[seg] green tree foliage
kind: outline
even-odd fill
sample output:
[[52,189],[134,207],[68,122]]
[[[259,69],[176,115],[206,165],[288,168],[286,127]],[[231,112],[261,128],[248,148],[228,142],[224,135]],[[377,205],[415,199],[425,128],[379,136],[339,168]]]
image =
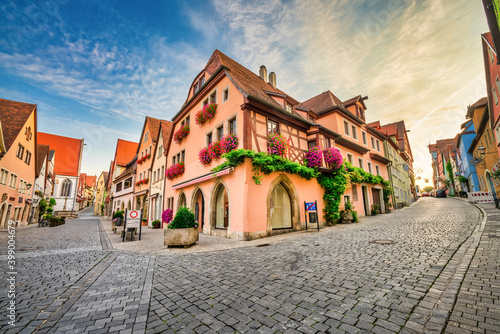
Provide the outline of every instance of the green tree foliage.
[[432,191],[433,190],[435,189],[431,186],[427,186],[423,188],[424,192],[428,192],[427,193]]
[[451,162],[447,162],[445,167],[448,174],[448,178],[451,182],[452,184],[454,181],[453,171],[452,167]]
[[195,221],[195,217],[193,212],[192,211],[185,207],[181,207],[177,212],[177,213],[171,223],[167,225],[168,229],[189,228],[198,227],[197,223]]

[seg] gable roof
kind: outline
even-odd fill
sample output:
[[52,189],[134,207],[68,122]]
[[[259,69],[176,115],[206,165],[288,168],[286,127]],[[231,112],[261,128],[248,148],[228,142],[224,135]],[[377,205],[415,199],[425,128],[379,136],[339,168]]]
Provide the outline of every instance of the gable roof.
[[301,103],[303,107],[313,111],[319,115],[323,113],[327,110],[332,108],[336,106],[343,106],[342,101],[337,97],[330,91],[328,90]]
[[[146,116],[140,138],[139,143],[143,143],[143,140],[144,133],[146,126],[147,123],[149,127],[149,135],[152,139],[153,143],[156,143],[161,122],[166,120],[157,119],[149,116]],[[136,153],[139,154],[140,144],[138,144]]]
[[86,185],[87,187],[92,188],[94,187],[96,181],[96,177],[95,175],[93,176],[87,175],[85,179]]
[[104,184],[107,185],[108,182],[109,172],[104,171],[102,172]]
[[[3,135],[3,139],[6,151],[8,151],[31,114],[36,111],[37,105],[3,99],[0,99],[0,120],[1,132]],[[34,133],[36,129],[32,129]]]
[[37,151],[36,170],[36,176],[37,178],[40,174],[41,170],[45,161],[45,158],[48,157],[50,150],[49,145],[42,144],[38,144],[37,147]]
[[122,166],[126,166],[132,159],[136,155],[139,144],[135,142],[127,141],[122,139],[118,139],[116,148],[115,152],[114,161],[115,165]]
[[483,97],[481,98],[473,104],[467,107],[467,116],[468,118],[472,118],[473,112],[476,109],[483,107],[487,105],[488,101],[487,97]]
[[78,139],[56,135],[39,132],[37,133],[38,143],[48,145],[57,152],[57,159],[54,166],[54,173],[60,175],[75,176],[79,175],[82,156],[83,144],[83,139]]

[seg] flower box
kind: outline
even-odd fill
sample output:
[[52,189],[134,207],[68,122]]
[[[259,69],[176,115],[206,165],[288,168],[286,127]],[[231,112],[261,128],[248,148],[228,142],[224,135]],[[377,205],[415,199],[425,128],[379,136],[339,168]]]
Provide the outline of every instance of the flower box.
[[279,133],[271,133],[267,135],[267,150],[269,154],[273,154],[285,157],[289,148],[290,143],[290,139]]
[[314,168],[321,167],[322,163],[322,153],[320,147],[316,146],[315,147],[311,147],[306,154],[305,158],[307,163],[307,167]]
[[209,122],[215,117],[217,110],[217,104],[215,103],[212,103],[205,105],[202,110],[198,111],[195,116],[195,120],[197,125],[201,126],[208,122]]
[[185,137],[189,134],[190,130],[189,124],[183,125],[180,129],[175,132],[174,137],[174,141],[178,144],[180,144]]
[[179,162],[181,163],[178,163],[169,167],[165,173],[168,180],[172,180],[180,176],[184,173],[185,170],[185,166],[183,162]]

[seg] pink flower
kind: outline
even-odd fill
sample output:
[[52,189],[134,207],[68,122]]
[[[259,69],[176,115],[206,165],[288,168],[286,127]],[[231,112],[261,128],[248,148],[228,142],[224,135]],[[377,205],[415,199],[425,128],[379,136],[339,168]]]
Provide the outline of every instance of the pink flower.
[[184,138],[188,135],[190,131],[189,124],[187,124],[185,125],[175,132],[174,137],[174,141],[178,144],[180,144]]
[[325,160],[325,164],[326,163],[333,169],[337,169],[341,167],[343,159],[340,150],[339,150],[335,148],[328,148],[324,150],[323,151],[323,156]]
[[168,180],[172,180],[180,176],[184,173],[185,169],[184,163],[182,162],[175,164],[168,168],[165,173]]
[[308,152],[306,154],[305,158],[307,161],[307,166],[312,168],[319,167],[322,165],[322,158],[321,151],[320,147],[316,146],[311,148],[310,148]]

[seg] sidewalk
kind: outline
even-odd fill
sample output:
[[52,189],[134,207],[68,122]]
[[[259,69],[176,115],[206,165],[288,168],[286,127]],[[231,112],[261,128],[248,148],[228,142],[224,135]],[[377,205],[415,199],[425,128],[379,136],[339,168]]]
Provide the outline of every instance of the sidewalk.
[[157,255],[182,254],[198,253],[233,249],[237,248],[250,247],[265,244],[270,244],[294,238],[302,238],[319,233],[323,233],[332,229],[341,229],[360,224],[348,224],[346,225],[338,224],[334,226],[321,228],[319,232],[311,226],[308,231],[299,231],[248,241],[243,241],[219,237],[205,235],[200,232],[199,240],[194,246],[187,248],[169,248],[163,245],[164,234],[163,229],[153,229],[143,226],[142,229],[141,241],[138,240],[139,235],[136,235],[134,241],[124,241],[123,243],[119,233],[113,233],[111,226],[111,221],[101,217],[95,217],[99,219],[114,249],[124,251]]

